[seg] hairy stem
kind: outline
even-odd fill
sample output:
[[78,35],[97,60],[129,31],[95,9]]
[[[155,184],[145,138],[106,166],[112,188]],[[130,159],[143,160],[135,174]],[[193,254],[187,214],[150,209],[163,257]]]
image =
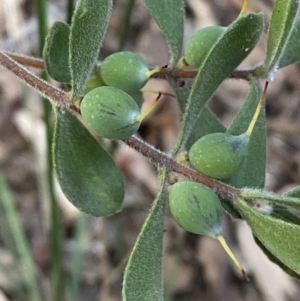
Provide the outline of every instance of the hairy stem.
[[209,187],[214,189],[222,198],[229,199],[233,199],[240,194],[239,190],[230,186],[201,174],[175,161],[171,156],[156,149],[152,146],[148,144],[144,141],[134,136],[123,140],[126,144],[147,158],[154,164],[157,166],[164,166],[168,171],[172,171],[180,174],[185,176],[190,179],[203,184]]
[[70,109],[78,112],[78,108],[69,102],[69,94],[51,85],[47,82],[39,78],[39,77],[32,73],[17,62],[15,61],[6,54],[0,50],[0,64],[10,71],[14,73],[18,78],[33,88],[39,93],[43,96],[48,98],[53,104],[59,107],[64,110]]
[[[240,190],[237,189],[203,175],[175,161],[171,156],[156,149],[142,140],[136,137],[127,138],[122,141],[150,160],[154,164],[157,166],[164,166],[168,171],[172,171],[183,175],[190,179],[203,184],[215,190],[222,198],[229,199],[234,199],[240,195]],[[6,68],[14,73],[17,77],[25,82],[35,90],[53,101],[54,104],[63,109],[74,111],[78,113],[80,109],[68,102],[68,94],[54,87],[28,71],[16,62],[0,51],[0,63]]]
[[[155,73],[150,77],[155,78],[165,79],[169,77],[176,79],[192,79],[196,77],[198,70],[196,69],[187,70],[171,69],[167,68]],[[19,55],[12,53],[8,52],[7,55],[8,56],[17,62],[23,65],[27,66],[42,69],[46,69],[45,64],[43,60],[39,58],[37,58],[26,56]],[[257,78],[256,69],[249,69],[245,70],[236,70],[228,77],[232,79],[237,79],[250,80],[251,77],[256,76]]]

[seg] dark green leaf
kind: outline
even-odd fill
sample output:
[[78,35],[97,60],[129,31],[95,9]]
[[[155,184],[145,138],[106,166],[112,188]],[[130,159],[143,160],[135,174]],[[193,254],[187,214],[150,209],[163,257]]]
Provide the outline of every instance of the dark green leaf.
[[289,191],[283,194],[291,197],[295,197],[300,199],[300,186],[297,186],[293,188]]
[[286,194],[277,194],[269,191],[265,191],[263,190],[244,187],[244,188],[241,189],[240,196],[246,198],[250,198],[267,200],[271,202],[275,205],[278,205],[286,207],[290,207],[299,210],[300,208],[300,200],[299,198],[290,196]]
[[294,272],[298,274],[300,273],[300,226],[282,221],[261,213],[249,206],[242,200],[239,199],[235,202],[242,215],[251,228],[254,234],[267,249],[285,265]]
[[184,20],[185,11],[184,8],[184,0],[143,0],[145,5],[156,22],[162,31],[165,37],[171,52],[172,58],[171,64],[174,66],[177,62],[181,56],[183,40]]
[[291,223],[296,224],[300,226],[300,212],[296,210],[287,208],[285,207],[276,205],[273,210],[271,214],[272,217]]
[[208,134],[213,133],[217,133],[224,132],[227,130],[226,129],[219,120],[208,108],[204,107],[199,117],[197,122],[194,126],[194,128],[191,133],[189,139],[187,140],[186,147],[188,151],[192,145],[201,137]]
[[81,210],[94,216],[106,216],[114,213],[120,210],[124,196],[124,186],[122,174],[110,156],[72,113],[68,112],[61,113],[58,109],[56,112],[56,122],[53,146],[53,160],[58,180],[62,189],[68,200]]
[[[266,167],[266,125],[265,110],[263,106],[254,128],[249,140],[246,157],[241,168],[238,173],[231,178],[228,183],[233,186],[238,188],[247,187],[252,187],[263,188],[265,179]],[[251,89],[243,106],[228,129],[228,132],[233,135],[240,135],[246,131],[252,119],[261,96],[262,92],[260,83],[253,78],[251,81]]]
[[123,289],[123,301],[163,301],[163,280],[162,273],[163,243],[164,223],[166,196],[167,192],[166,181],[166,173],[164,170],[162,174],[160,191],[158,193],[154,202],[150,213],[142,228],[134,247],[125,270]]
[[72,95],[74,100],[81,95],[86,83],[86,82],[90,75],[95,62],[105,34],[111,13],[112,5],[112,0],[78,0],[76,8],[72,20],[69,47],[69,54],[70,52],[69,62],[72,79]]
[[180,86],[178,82],[171,78],[168,78],[168,81],[172,89],[175,94],[178,105],[181,113],[183,113],[185,109],[188,97],[189,94],[191,89],[186,85],[185,85],[182,87]]
[[260,14],[255,14],[253,13],[239,18],[227,28],[223,36],[219,39],[206,57],[199,69],[199,71],[193,85],[192,90],[189,96],[177,144],[175,150],[177,152],[184,147],[191,133],[201,114],[202,109],[207,101],[212,95],[223,80],[227,78],[233,71],[247,56],[256,45],[261,35],[263,27],[263,16]]
[[298,0],[276,0],[275,5],[274,5],[270,22],[268,34],[267,51],[267,55],[263,67],[266,76],[269,73],[270,78],[274,76],[274,72],[278,68],[280,57],[283,52],[293,26],[294,21],[298,8]]
[[43,51],[43,58],[45,62],[47,70],[51,77],[56,80],[60,82],[64,82],[69,83],[71,80],[69,65],[69,41],[70,29],[68,25],[64,22],[56,21],[51,27],[46,38],[45,45]]
[[281,68],[293,63],[300,61],[300,19],[298,19],[294,24],[290,35],[279,61],[279,68]]

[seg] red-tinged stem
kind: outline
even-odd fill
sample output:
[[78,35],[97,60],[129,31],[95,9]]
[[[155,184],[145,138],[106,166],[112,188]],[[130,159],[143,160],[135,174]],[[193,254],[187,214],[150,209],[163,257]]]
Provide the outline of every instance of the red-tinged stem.
[[[159,78],[164,79],[170,77],[176,79],[192,79],[196,77],[198,71],[197,69],[185,70],[180,70],[176,69],[174,70],[166,68],[152,75],[151,78]],[[41,69],[45,69],[45,64],[43,60],[39,58],[29,57],[11,53],[5,53],[10,57],[20,64],[27,66]],[[235,70],[228,78],[235,79],[239,79],[248,80],[252,77],[257,75],[254,68],[247,70]]]
[[43,59],[27,56],[17,54],[9,52],[6,52],[5,54],[14,60],[22,65],[39,69],[44,69],[46,68],[45,63]]
[[[214,189],[223,199],[236,199],[240,194],[239,190],[230,186],[201,174],[175,161],[171,156],[156,149],[142,140],[136,137],[131,137],[122,141],[141,154],[158,167],[165,167],[168,171],[172,171],[185,176],[190,179],[203,184]],[[53,103],[62,109],[72,110],[78,113],[79,109],[74,105],[69,102],[68,93],[64,92],[42,80],[33,74],[3,53],[0,50],[0,64],[15,74],[20,79],[26,83],[38,92],[50,99]]]
[[10,71],[14,73],[18,78],[33,88],[43,96],[48,98],[53,104],[59,107],[63,110],[73,110],[78,112],[78,109],[73,104],[69,102],[69,94],[51,85],[34,74],[15,61],[7,55],[4,52],[0,51],[0,64]]
[[227,199],[234,199],[241,194],[239,190],[223,183],[208,177],[197,172],[177,162],[170,156],[156,149],[142,140],[136,137],[131,137],[122,141],[150,160],[154,164],[159,167],[165,167],[168,171],[172,171],[180,174],[185,176],[190,179],[203,184],[209,187],[214,189],[222,198]]

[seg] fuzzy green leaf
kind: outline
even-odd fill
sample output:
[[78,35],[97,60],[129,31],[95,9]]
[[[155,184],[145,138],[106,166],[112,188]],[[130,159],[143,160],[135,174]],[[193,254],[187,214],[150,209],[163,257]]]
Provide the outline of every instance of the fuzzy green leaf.
[[81,95],[86,83],[86,82],[90,75],[95,62],[104,37],[111,14],[112,4],[112,0],[78,0],[76,8],[72,20],[69,47],[69,54],[70,52],[69,62],[72,79],[72,96],[74,100]]
[[185,85],[182,87],[172,78],[168,78],[168,82],[170,85],[176,97],[176,98],[180,112],[183,113],[185,109],[189,93],[190,93],[190,87],[187,87],[187,85]]
[[279,68],[282,68],[290,64],[300,61],[300,19],[297,19],[294,25],[289,38],[282,54],[279,61]]
[[267,51],[266,58],[263,67],[265,74],[272,78],[275,72],[279,65],[280,58],[284,50],[286,44],[289,38],[297,12],[298,8],[298,0],[276,0],[275,5],[274,5],[270,22],[268,34]]
[[263,27],[263,18],[262,14],[255,14],[253,13],[239,18],[227,28],[223,36],[221,36],[203,62],[199,69],[198,75],[195,80],[190,94],[187,103],[186,109],[184,113],[183,120],[179,136],[175,150],[177,152],[184,147],[191,133],[201,114],[202,109],[207,101],[212,95],[223,80],[227,78],[234,70],[247,56],[256,45],[261,35]]
[[300,186],[297,186],[293,188],[289,191],[283,194],[291,197],[295,197],[300,199]]
[[[242,166],[238,173],[229,180],[229,184],[237,188],[248,187],[253,187],[262,188],[264,187],[266,168],[266,122],[265,111],[264,107],[260,110],[260,114],[250,137],[247,149],[247,154]],[[260,83],[253,78],[251,81],[251,89],[243,106],[228,129],[228,132],[233,135],[239,135],[244,133],[247,129],[252,119],[261,96],[262,92]]]
[[226,128],[224,127],[220,121],[208,108],[204,107],[192,131],[188,140],[187,139],[186,147],[188,151],[194,143],[200,138],[205,135],[212,133],[218,133],[225,132]]
[[184,24],[184,17],[185,13],[183,0],[143,0],[145,5],[163,33],[169,46],[172,57],[171,61],[171,65],[174,66],[180,58],[182,51],[183,38]]
[[245,187],[241,189],[240,195],[243,197],[248,198],[261,199],[270,201],[274,204],[277,205],[281,205],[281,206],[294,208],[298,210],[300,209],[300,198],[295,197],[287,195],[288,194],[278,194],[268,191],[261,190],[259,189],[254,189]]
[[53,145],[53,157],[54,165],[58,180],[63,191],[70,202],[79,209],[86,213],[96,216],[106,216],[117,212],[121,207],[124,196],[124,186],[122,174],[110,156],[99,144],[78,119],[76,116],[69,112],[61,113],[58,109],[56,112],[56,121]]
[[281,206],[275,205],[277,206],[274,206],[271,216],[275,218],[280,219],[287,222],[299,225],[300,227],[300,215],[299,210],[295,210],[291,209]]
[[270,260],[279,266],[287,273],[291,276],[300,279],[300,274],[298,274],[293,271],[289,268],[281,261],[270,252],[261,242],[258,238],[253,235],[255,241],[261,249],[267,256],[269,259]]
[[242,215],[251,228],[254,234],[267,249],[285,265],[299,275],[300,271],[300,226],[282,221],[261,213],[249,206],[242,200],[236,200],[236,204]]
[[163,241],[165,206],[167,196],[166,177],[166,172],[163,171],[162,175],[160,191],[159,191],[153,204],[152,209],[142,228],[128,262],[125,271],[123,286],[123,301],[154,301],[152,300],[163,301],[163,277],[162,275]]
[[69,42],[70,28],[65,22],[56,21],[51,27],[46,38],[45,45],[43,51],[43,58],[45,62],[47,70],[51,77],[57,81],[62,82],[69,83],[71,80],[69,65]]

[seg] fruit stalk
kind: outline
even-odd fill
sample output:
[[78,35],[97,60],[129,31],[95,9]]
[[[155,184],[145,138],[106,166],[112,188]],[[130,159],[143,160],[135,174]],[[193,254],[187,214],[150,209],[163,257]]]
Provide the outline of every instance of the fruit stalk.
[[264,89],[258,104],[254,115],[250,123],[248,128],[244,134],[245,136],[250,137],[252,133],[257,120],[262,106],[264,102],[268,86],[269,82],[267,80],[265,83]]

